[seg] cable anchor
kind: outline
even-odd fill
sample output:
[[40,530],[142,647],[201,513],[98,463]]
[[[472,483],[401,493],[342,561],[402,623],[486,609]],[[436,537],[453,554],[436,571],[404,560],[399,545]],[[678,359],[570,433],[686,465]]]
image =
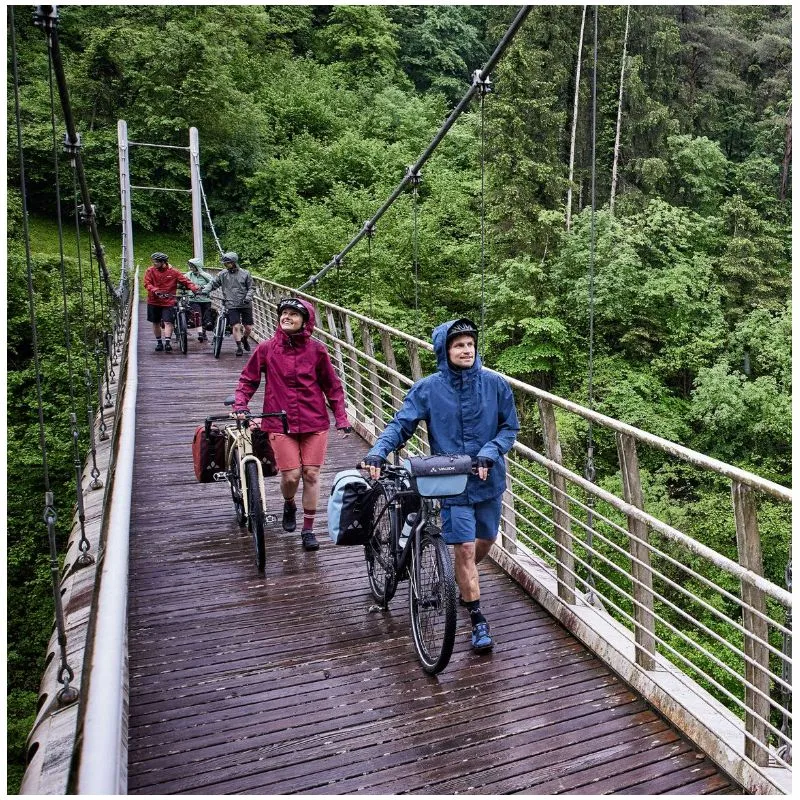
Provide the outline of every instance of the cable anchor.
[[63,143],[63,151],[73,159],[80,154],[82,147],[81,136],[77,131],[75,135],[76,140],[72,141],[68,132],[65,131]]
[[37,5],[33,14],[33,24],[37,27],[39,27],[49,33],[58,23],[58,13],[55,6],[47,5],[48,6]]
[[480,69],[476,69],[473,73],[472,78],[472,86],[478,88],[478,93],[482,98],[493,92],[493,85],[488,74],[484,79],[482,76],[482,72]]
[[364,222],[362,230],[365,235],[370,238],[373,238],[376,232],[376,225],[368,220]]
[[415,171],[413,165],[408,165],[406,171],[405,176],[410,184],[414,189],[418,188],[422,181],[422,174],[419,170]]

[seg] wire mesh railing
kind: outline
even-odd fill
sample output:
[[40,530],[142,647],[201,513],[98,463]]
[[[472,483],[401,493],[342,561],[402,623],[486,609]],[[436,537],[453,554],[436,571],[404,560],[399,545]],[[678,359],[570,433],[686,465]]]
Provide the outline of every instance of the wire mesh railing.
[[[791,591],[766,574],[762,540],[772,543],[767,562],[790,575],[789,538],[792,490],[510,378],[519,406],[528,409],[522,435],[507,458],[508,476],[497,548],[509,559],[526,558],[546,567],[553,576],[559,601],[570,607],[593,607],[613,620],[632,639],[636,668],[654,673],[667,660],[724,707],[737,721],[743,757],[759,768],[791,766]],[[327,347],[344,387],[354,427],[371,442],[398,410],[410,384],[436,369],[431,344],[351,311],[271,282],[258,279],[254,306],[255,332],[261,339],[275,332],[277,299],[292,293],[313,303],[318,321],[315,334]],[[600,467],[594,483],[579,474],[575,452],[562,452],[561,429],[569,434],[592,421]],[[423,424],[406,448],[420,454],[429,449]]]

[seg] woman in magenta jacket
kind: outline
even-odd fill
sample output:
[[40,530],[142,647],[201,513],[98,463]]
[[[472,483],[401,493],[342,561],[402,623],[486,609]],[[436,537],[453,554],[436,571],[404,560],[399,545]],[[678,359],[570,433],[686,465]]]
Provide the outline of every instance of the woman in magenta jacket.
[[352,430],[346,415],[343,387],[334,370],[325,346],[310,337],[316,323],[312,305],[296,298],[286,298],[277,303],[278,323],[274,336],[259,344],[242,371],[235,394],[234,410],[248,410],[248,403],[260,385],[261,375],[265,375],[264,412],[286,411],[290,434],[283,434],[280,418],[264,418],[260,425],[268,434],[281,475],[281,490],[284,498],[283,529],[292,532],[296,527],[296,507],[295,496],[301,477],[303,482],[302,500],[303,510],[302,544],[305,550],[315,550],[319,547],[313,531],[314,521],[319,498],[319,471],[324,462],[330,425],[327,405],[333,410],[336,426],[346,437]]

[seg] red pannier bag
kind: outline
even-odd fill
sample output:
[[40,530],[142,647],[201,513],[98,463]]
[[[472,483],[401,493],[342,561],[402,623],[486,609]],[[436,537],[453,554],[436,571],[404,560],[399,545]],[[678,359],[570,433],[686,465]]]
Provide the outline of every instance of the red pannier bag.
[[192,445],[193,462],[196,479],[201,483],[213,482],[214,473],[225,470],[225,433],[215,425],[211,426],[207,436],[204,424],[196,428]]
[[268,433],[259,428],[252,430],[252,446],[254,455],[261,461],[263,476],[270,477],[278,473],[273,450],[269,441]]

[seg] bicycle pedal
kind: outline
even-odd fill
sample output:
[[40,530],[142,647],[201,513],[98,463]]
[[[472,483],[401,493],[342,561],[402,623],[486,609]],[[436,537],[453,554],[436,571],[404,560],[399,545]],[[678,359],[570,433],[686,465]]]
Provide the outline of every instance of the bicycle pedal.
[[228,473],[223,471],[224,472],[218,472],[213,474],[213,481],[220,482],[227,481],[228,477]]
[[266,514],[265,517],[266,524],[271,525],[273,525],[277,523],[277,516],[272,514]]

